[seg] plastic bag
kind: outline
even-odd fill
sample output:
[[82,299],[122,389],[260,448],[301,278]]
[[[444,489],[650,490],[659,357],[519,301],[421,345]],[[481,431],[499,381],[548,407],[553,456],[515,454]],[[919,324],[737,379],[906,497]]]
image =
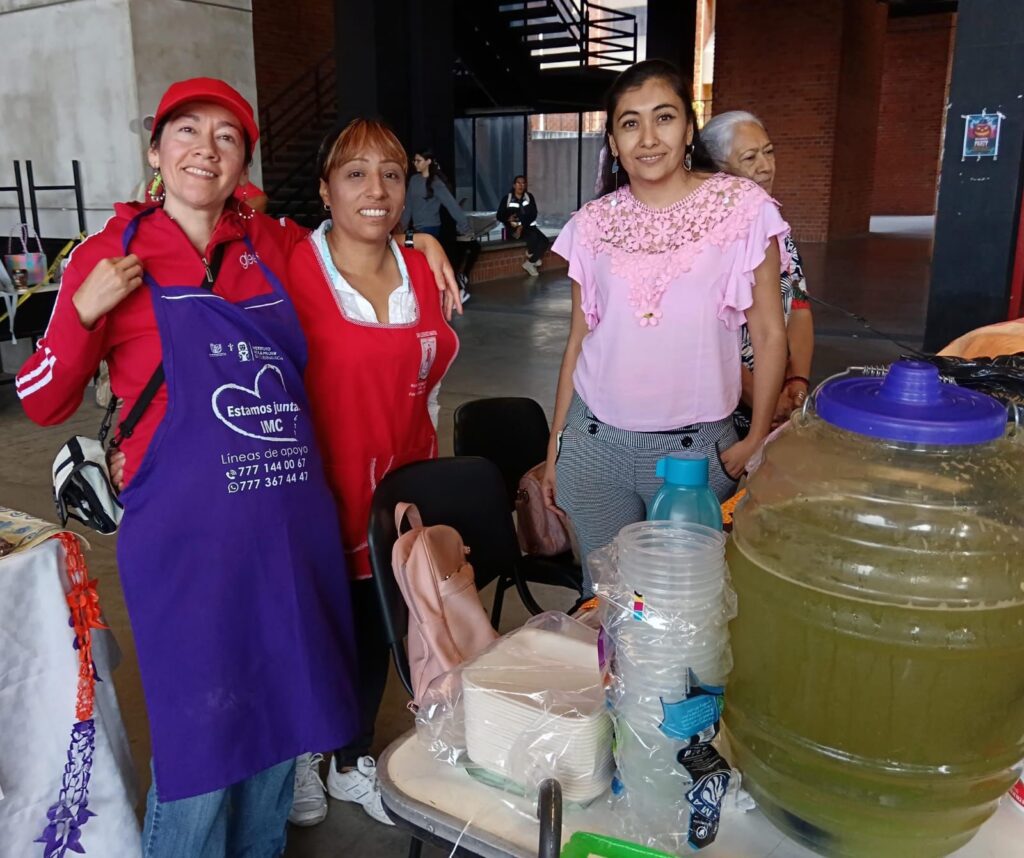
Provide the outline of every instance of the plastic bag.
[[1006,405],[1024,409],[1024,353],[990,358],[978,358],[970,359],[937,355],[925,358],[911,357],[901,357],[901,359],[917,360],[924,359],[936,366],[942,375],[952,379],[957,385],[990,395]]
[[559,612],[549,612],[533,618],[524,626],[503,637],[478,656],[440,678],[426,693],[416,718],[417,735],[435,758],[451,764],[466,766],[475,776],[492,785],[533,794],[545,778],[558,778],[565,802],[588,803],[609,789],[614,769],[611,721],[606,708],[598,655],[598,632]]
[[617,805],[624,835],[631,840],[676,854],[703,847],[715,840],[724,800],[736,778],[714,743],[724,705],[724,686],[732,664],[727,625],[737,607],[724,558],[724,535],[708,527],[660,522],[641,522],[623,529],[614,543],[588,557],[601,607],[602,626],[600,648],[608,700],[614,712]]

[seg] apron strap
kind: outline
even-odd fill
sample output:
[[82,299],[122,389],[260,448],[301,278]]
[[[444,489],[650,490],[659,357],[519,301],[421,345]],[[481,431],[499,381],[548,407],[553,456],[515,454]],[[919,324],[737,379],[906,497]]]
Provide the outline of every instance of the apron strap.
[[249,253],[256,259],[257,263],[265,277],[270,283],[274,292],[280,297],[290,300],[286,290],[278,277],[263,261],[257,253],[248,235],[244,235],[243,240]]
[[122,247],[123,255],[128,255],[129,251],[129,247],[137,232],[142,219],[156,211],[160,207],[155,206],[138,213],[132,218],[122,235]]
[[[138,423],[166,378],[162,361],[156,368],[139,397],[126,417],[118,426],[117,432],[110,445],[113,450],[119,447],[123,440],[131,437]],[[215,249],[204,280],[200,287],[212,291],[223,262],[226,242],[222,242]],[[123,248],[126,255],[130,244],[136,233],[140,219],[157,209],[153,208],[142,212],[134,218],[126,229],[122,241]],[[105,440],[113,415],[112,407],[108,406],[108,411],[101,426],[99,437],[101,443]],[[146,282],[155,286],[155,281],[147,274]],[[113,395],[110,406],[116,407],[117,397]]]

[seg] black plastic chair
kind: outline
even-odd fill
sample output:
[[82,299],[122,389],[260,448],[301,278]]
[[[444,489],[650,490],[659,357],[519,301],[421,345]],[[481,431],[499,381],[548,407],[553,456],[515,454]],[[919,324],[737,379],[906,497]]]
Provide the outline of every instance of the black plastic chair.
[[[514,510],[519,481],[525,473],[545,459],[550,433],[546,416],[540,404],[530,398],[518,397],[501,397],[474,400],[459,406],[454,413],[454,451],[457,456],[480,456],[493,462],[501,472],[510,511]],[[523,603],[533,615],[544,611],[529,589],[529,583],[541,583],[564,587],[582,594],[582,571],[569,551],[557,557],[545,557],[534,555],[520,555],[512,578],[499,581],[495,601],[496,614],[500,618],[501,593],[514,584]]]
[[[407,610],[392,571],[392,549],[398,536],[394,515],[395,506],[402,501],[416,504],[425,525],[445,524],[455,528],[469,549],[478,589],[496,579],[503,580],[512,576],[519,556],[519,549],[500,474],[492,463],[480,457],[457,457],[414,462],[390,472],[379,483],[372,499],[368,538],[369,555],[387,639],[391,647],[398,673],[407,690],[412,693],[408,661],[404,643],[407,629]],[[495,598],[497,609],[491,616],[495,628],[500,614],[500,589]]]
[[[413,462],[388,473],[378,484],[372,499],[368,535],[369,556],[386,638],[390,646],[398,675],[409,694],[413,694],[410,668],[405,644],[408,616],[406,605],[393,575],[392,552],[398,533],[395,521],[395,508],[399,502],[416,503],[424,525],[445,524],[455,528],[469,548],[477,586],[481,588],[497,578],[499,582],[512,576],[520,553],[501,474],[493,463],[484,458],[467,456]],[[561,794],[558,782],[552,780],[543,784],[538,810],[541,821],[540,856],[556,856],[560,847]],[[427,832],[413,828],[409,858],[418,858],[424,841],[437,840]],[[495,598],[499,617],[502,592],[499,588]],[[497,627],[497,620],[492,613],[492,622]]]

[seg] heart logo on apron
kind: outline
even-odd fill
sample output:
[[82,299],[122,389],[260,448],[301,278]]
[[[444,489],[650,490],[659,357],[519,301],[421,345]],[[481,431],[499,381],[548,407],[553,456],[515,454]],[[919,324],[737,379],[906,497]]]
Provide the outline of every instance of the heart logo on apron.
[[233,431],[249,438],[274,442],[293,442],[297,440],[296,425],[300,410],[287,391],[282,373],[276,366],[267,363],[257,372],[252,389],[233,383],[223,384],[215,390],[212,396],[212,406],[215,416]]

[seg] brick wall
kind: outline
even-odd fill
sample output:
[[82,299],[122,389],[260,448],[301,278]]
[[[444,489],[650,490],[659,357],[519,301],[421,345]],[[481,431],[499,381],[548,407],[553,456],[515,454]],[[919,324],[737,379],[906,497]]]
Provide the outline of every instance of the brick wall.
[[837,100],[839,86],[844,4],[839,0],[717,0],[714,84],[714,112],[746,108],[762,117],[776,145],[777,175],[774,193],[784,205],[784,213],[798,240],[819,241],[826,239],[829,226]]
[[252,0],[253,36],[258,100],[261,107],[270,102],[334,47],[334,0]]
[[[525,252],[525,244],[504,245],[491,248],[484,242],[482,251],[471,273],[470,284],[516,276],[525,276],[526,272],[521,267],[526,259]],[[569,264],[560,256],[548,251],[543,258],[543,272],[567,269]]]
[[950,13],[890,19],[886,37],[881,99],[879,115],[872,213],[892,215],[918,215],[934,213],[941,143],[945,119],[946,88],[955,32],[955,14]]

